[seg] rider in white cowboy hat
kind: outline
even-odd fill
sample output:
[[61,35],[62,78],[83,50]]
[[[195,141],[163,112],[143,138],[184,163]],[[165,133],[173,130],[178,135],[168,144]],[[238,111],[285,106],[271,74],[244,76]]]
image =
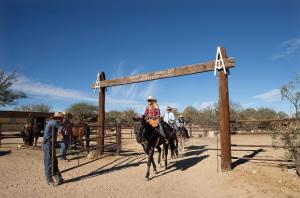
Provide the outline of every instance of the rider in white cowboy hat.
[[172,111],[172,108],[169,106],[167,106],[166,109],[166,111],[164,115],[164,121],[170,125],[173,126],[175,123],[176,118],[175,117]]

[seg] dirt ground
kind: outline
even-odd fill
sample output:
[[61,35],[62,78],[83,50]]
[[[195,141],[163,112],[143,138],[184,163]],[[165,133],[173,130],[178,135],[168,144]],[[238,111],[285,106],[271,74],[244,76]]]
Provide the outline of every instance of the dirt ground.
[[[140,145],[133,140],[129,140],[122,148],[123,152],[121,156],[106,155],[96,160],[80,159],[80,166],[77,166],[78,161],[74,160],[70,162],[59,161],[59,166],[66,183],[57,187],[49,187],[45,181],[42,153],[40,149],[24,148],[18,148],[16,144],[4,144],[0,150],[0,198],[13,197],[62,197],[66,198],[85,197],[153,197],[262,197],[300,197],[300,180],[293,170],[287,169],[287,165],[274,160],[283,159],[283,150],[270,148],[259,150],[259,148],[233,147],[232,155],[238,157],[250,155],[254,158],[270,159],[275,161],[249,161],[233,160],[234,168],[231,172],[221,173],[217,166],[217,143],[216,138],[194,138],[187,141],[185,155],[180,158],[169,160],[169,168],[165,171],[164,167],[158,168],[158,175],[151,172],[149,181],[144,180],[146,168],[146,157],[143,153]],[[264,135],[237,135],[232,137],[232,144],[258,144],[271,145],[271,137]],[[5,139],[1,143],[17,142],[13,139]]]

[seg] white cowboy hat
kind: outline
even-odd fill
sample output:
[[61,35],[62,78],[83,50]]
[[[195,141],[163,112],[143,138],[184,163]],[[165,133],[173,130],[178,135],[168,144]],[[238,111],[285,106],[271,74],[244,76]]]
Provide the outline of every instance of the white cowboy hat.
[[153,96],[149,96],[147,99],[147,101],[157,101]]
[[169,106],[166,107],[167,110],[171,110],[172,108]]
[[53,116],[53,118],[59,118],[64,117],[64,114],[61,112],[55,112]]
[[184,116],[182,115],[178,116],[181,118]]

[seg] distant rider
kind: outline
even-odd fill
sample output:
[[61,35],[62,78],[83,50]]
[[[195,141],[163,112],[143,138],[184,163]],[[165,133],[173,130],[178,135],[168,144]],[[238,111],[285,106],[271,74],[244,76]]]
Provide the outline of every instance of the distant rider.
[[177,123],[178,127],[182,127],[184,130],[185,134],[187,138],[191,138],[190,137],[188,133],[188,131],[185,126],[186,126],[186,122],[184,118],[183,119],[183,115],[180,115],[177,121]]

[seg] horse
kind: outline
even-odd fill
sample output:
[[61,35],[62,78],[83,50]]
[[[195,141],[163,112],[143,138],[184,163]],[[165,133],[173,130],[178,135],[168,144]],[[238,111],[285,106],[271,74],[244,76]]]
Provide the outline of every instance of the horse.
[[43,129],[43,125],[42,127],[40,123],[39,123],[37,123],[33,125],[31,124],[26,124],[22,127],[21,132],[21,137],[23,138],[23,142],[27,145],[32,146],[37,146],[37,141],[39,137],[41,137]]
[[[79,123],[74,126],[72,126],[72,131],[71,138],[73,143],[73,140],[78,143],[78,147],[79,146],[82,148],[84,148],[84,142],[83,137],[85,136],[86,139],[89,138],[90,134],[90,130],[88,124],[83,123]],[[89,140],[86,140],[86,147],[88,150],[89,146]],[[75,151],[77,148],[75,143],[75,145]]]
[[150,173],[150,169],[151,163],[153,166],[153,170],[155,174],[157,174],[156,165],[153,158],[154,152],[154,150],[156,147],[159,153],[159,162],[158,162],[160,165],[160,145],[163,145],[165,157],[164,159],[165,161],[165,169],[167,169],[167,161],[168,149],[169,143],[171,146],[172,144],[171,149],[175,147],[175,145],[173,145],[172,134],[172,129],[168,124],[164,123],[162,123],[162,125],[164,129],[167,136],[167,141],[161,136],[160,136],[158,130],[157,132],[157,128],[152,127],[145,119],[144,115],[143,117],[137,117],[132,119],[137,122],[135,126],[134,130],[136,137],[136,141],[142,145],[143,149],[148,156],[147,167],[147,169],[145,177],[146,180],[149,180]]
[[182,154],[183,153],[184,153],[185,148],[184,145],[185,147],[184,143],[187,138],[188,138],[187,135],[187,130],[183,125],[179,125],[178,128],[177,136],[178,138],[179,145],[178,147]]

